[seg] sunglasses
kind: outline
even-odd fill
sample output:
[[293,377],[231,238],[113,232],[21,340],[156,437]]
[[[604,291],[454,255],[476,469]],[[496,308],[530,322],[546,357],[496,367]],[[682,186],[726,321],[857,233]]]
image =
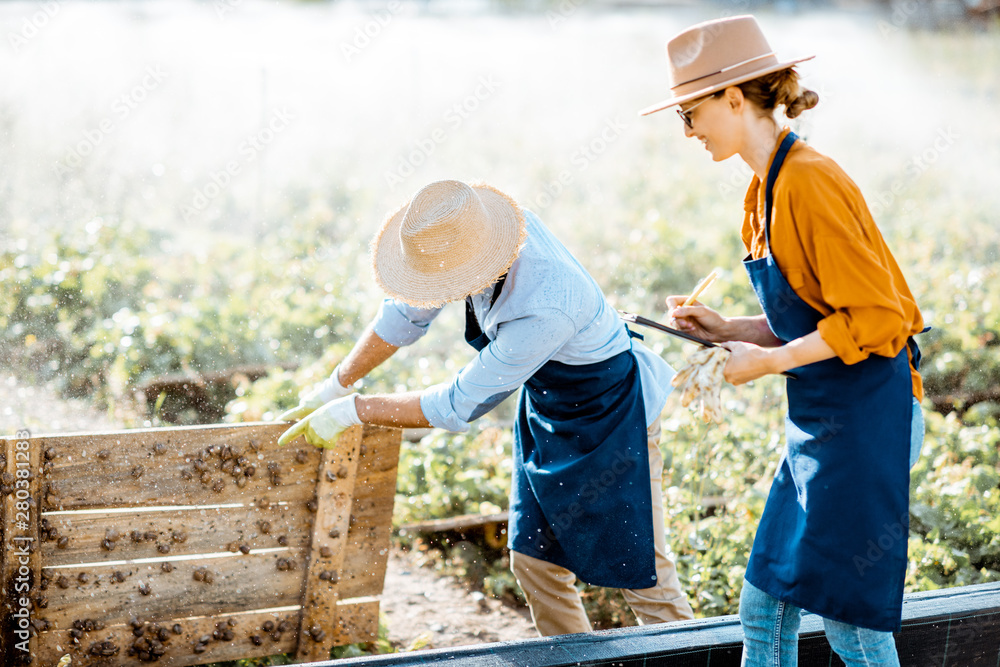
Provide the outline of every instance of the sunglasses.
[[724,90],[704,98],[687,109],[682,111],[679,107],[676,111],[685,124],[689,129],[693,129],[693,122],[690,113],[699,106],[709,100],[719,96]]

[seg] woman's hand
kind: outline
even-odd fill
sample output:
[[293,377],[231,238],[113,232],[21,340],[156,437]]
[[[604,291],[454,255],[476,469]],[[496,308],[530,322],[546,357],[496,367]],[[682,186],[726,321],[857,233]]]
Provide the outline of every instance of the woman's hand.
[[731,339],[727,336],[728,320],[715,311],[696,301],[692,306],[682,306],[687,297],[686,295],[674,295],[667,298],[668,315],[673,326],[682,331],[713,342],[720,342]]
[[768,374],[778,374],[799,367],[833,358],[837,355],[832,348],[824,341],[819,331],[814,331],[809,334],[786,344],[768,347],[762,347],[756,344],[736,341],[723,342],[721,346],[730,351],[731,355],[724,370],[724,376],[727,381],[735,385],[743,384]]
[[750,343],[732,341],[722,343],[720,346],[732,352],[724,369],[724,379],[734,385],[741,385],[769,374],[780,373],[781,369],[776,368],[774,356],[771,350]]
[[687,297],[683,295],[675,295],[667,298],[668,314],[674,327],[680,330],[710,341],[718,343],[729,341],[743,341],[769,348],[780,346],[784,343],[774,335],[771,331],[764,315],[737,317],[726,317],[698,302],[691,306],[682,306]]

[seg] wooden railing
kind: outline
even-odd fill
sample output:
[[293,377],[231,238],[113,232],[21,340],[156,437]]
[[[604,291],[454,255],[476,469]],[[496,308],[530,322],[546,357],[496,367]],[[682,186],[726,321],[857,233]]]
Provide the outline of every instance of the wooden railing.
[[[645,665],[659,667],[740,667],[742,632],[736,615],[715,618],[547,638],[319,663],[314,667],[346,667],[405,666],[440,662],[457,667],[494,667],[498,665],[516,665],[520,667],[544,667]],[[902,667],[968,667],[1000,664],[1000,582],[907,595],[904,601],[902,631],[895,636]],[[800,630],[799,663],[802,667],[844,665],[833,653],[822,632],[822,618],[805,613]]]

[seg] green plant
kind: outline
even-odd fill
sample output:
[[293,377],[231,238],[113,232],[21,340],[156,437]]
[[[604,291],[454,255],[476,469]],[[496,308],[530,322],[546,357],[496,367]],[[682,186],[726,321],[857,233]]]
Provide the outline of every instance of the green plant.
[[[128,224],[112,225],[96,219],[75,233],[53,233],[42,247],[31,248],[14,240],[0,254],[0,360],[41,381],[50,381],[67,394],[92,394],[110,407],[144,381],[166,374],[191,375],[243,365],[291,363],[301,356],[313,357],[353,334],[360,315],[355,302],[338,298],[327,259],[345,273],[352,271],[357,257],[343,249],[320,249],[302,240],[320,233],[333,233],[318,223],[306,221],[263,240],[272,250],[265,253],[246,253],[237,245],[216,244],[210,258],[156,252],[164,236]],[[233,395],[225,393],[215,398],[220,410]]]
[[927,437],[920,460],[911,473],[911,517],[907,590],[926,590],[1000,580],[1000,428],[983,425],[965,426],[953,414],[945,418],[930,412],[927,421]]
[[467,434],[453,434],[437,430],[416,443],[407,444],[401,449],[394,520],[397,525],[423,520],[467,514],[492,514],[506,507],[510,486],[512,433],[507,429],[484,425],[480,427],[474,426]]

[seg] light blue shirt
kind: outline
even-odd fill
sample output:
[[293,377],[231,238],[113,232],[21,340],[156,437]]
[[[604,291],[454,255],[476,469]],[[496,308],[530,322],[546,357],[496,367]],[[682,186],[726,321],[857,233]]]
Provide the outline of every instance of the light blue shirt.
[[[456,432],[466,431],[470,422],[484,415],[517,390],[550,359],[570,365],[583,365],[602,361],[631,348],[638,362],[648,427],[658,418],[672,389],[670,381],[675,373],[664,360],[628,335],[622,321],[607,302],[596,282],[532,212],[526,210],[527,241],[509,270],[499,298],[491,308],[493,285],[471,298],[476,317],[491,342],[448,383],[432,386],[421,394],[421,409],[432,426]],[[393,299],[384,300],[373,324],[374,333],[390,345],[407,346],[422,337],[441,309],[419,309]]]

